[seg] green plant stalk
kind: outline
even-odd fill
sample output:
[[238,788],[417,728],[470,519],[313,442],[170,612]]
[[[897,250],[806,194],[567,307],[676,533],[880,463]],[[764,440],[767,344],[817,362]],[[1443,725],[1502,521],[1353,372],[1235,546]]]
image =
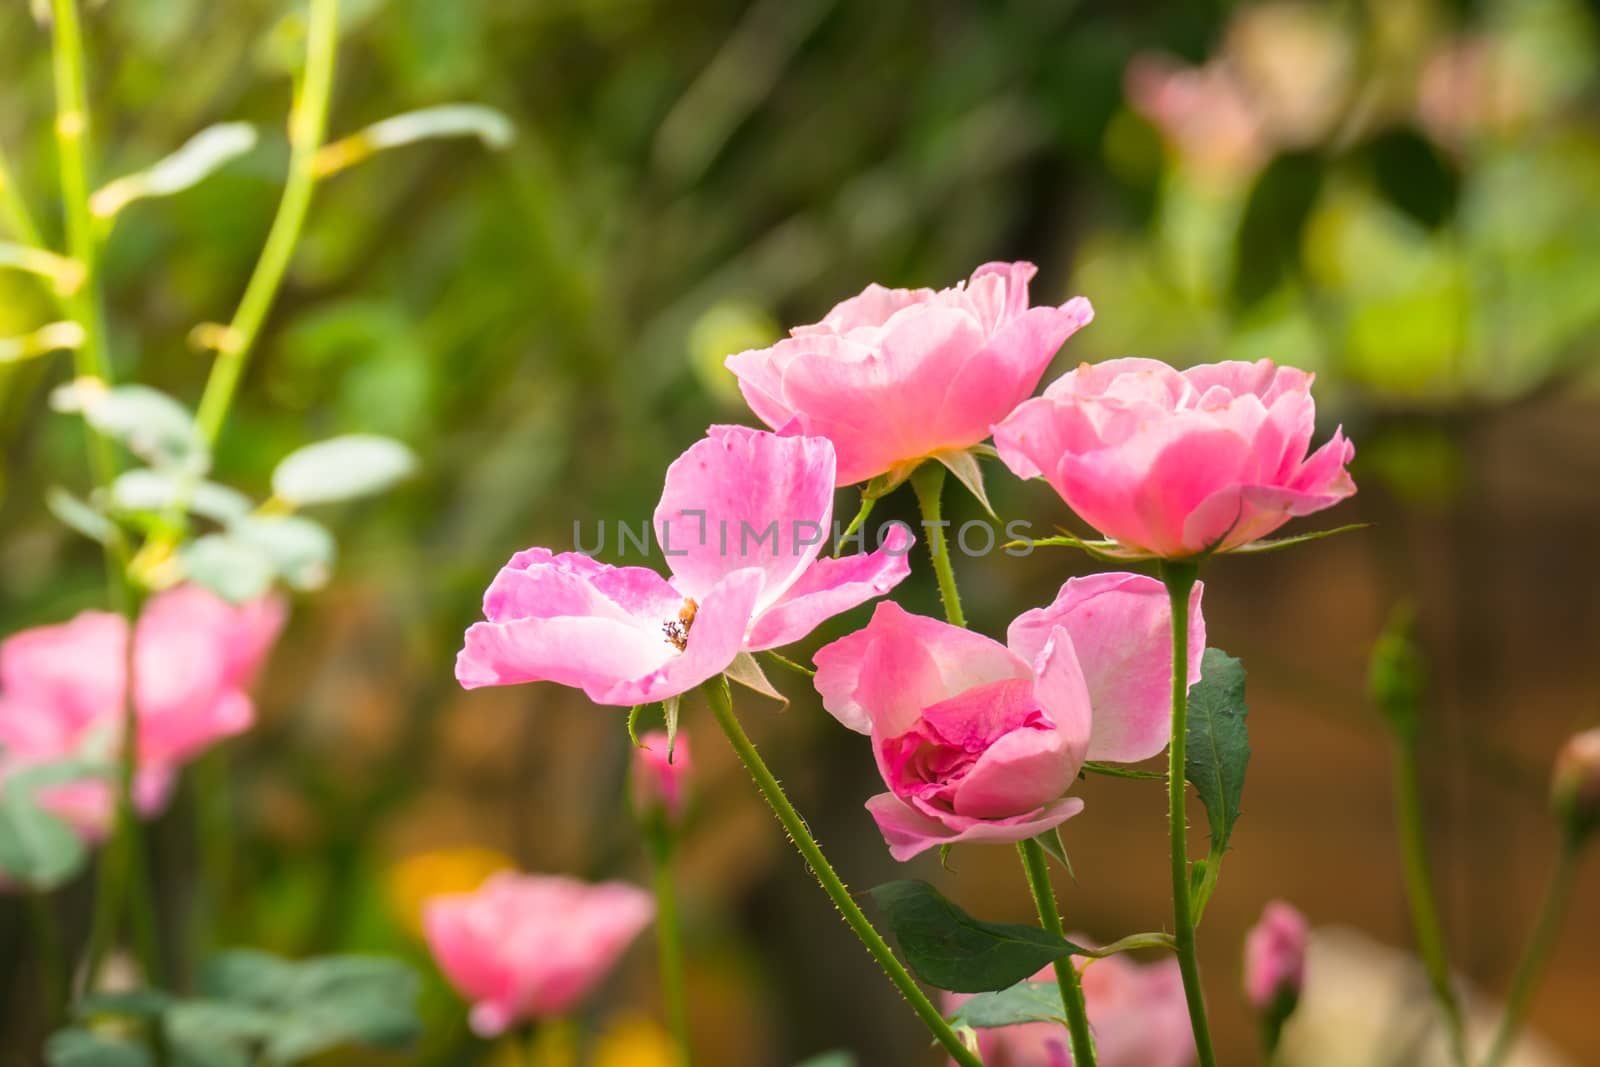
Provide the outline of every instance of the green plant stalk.
[[1533,993],[1546,966],[1569,905],[1582,845],[1576,834],[1564,832],[1554,871],[1541,904],[1532,934],[1512,978],[1504,1011],[1483,1066],[1498,1067],[1510,1053],[1514,1041],[1526,1020]]
[[28,915],[34,946],[34,954],[40,994],[40,1020],[46,1032],[53,1031],[62,1019],[67,1002],[65,949],[60,922],[49,894],[31,891],[28,895]]
[[225,343],[211,369],[197,413],[197,426],[207,448],[214,445],[230,407],[249,356],[277,294],[304,225],[315,184],[314,160],[326,133],[337,47],[338,0],[310,0],[305,71],[294,100],[288,127],[291,151],[284,190],[261,254],[225,334]]
[[[1097,1061],[1094,1043],[1089,1027],[1079,973],[1068,956],[1055,961],[1053,966],[1063,1003],[1073,1048],[1073,1063],[1079,1067],[1094,1067]],[[1047,856],[1037,840],[1029,839],[1018,843],[1018,848],[1043,929],[1059,937],[1064,936],[1056,899],[1050,879]]]
[[1462,1014],[1450,976],[1450,969],[1432,881],[1422,809],[1420,776],[1415,738],[1396,734],[1395,755],[1396,818],[1400,835],[1405,889],[1418,948],[1434,996],[1444,1018],[1453,1062],[1462,1067],[1468,1063]]
[[746,734],[733,711],[731,696],[724,678],[707,682],[705,689],[712,711],[725,735],[808,866],[845,921],[938,1042],[961,1067],[982,1067],[981,1059],[961,1042],[956,1034],[858,906],[774,776]]
[[943,526],[941,497],[945,476],[945,468],[936,461],[928,461],[921,464],[911,476],[910,481],[917,499],[942,602],[947,619],[951,624],[965,628],[966,622],[949,556],[948,545]]
[[1198,565],[1192,562],[1162,561],[1160,574],[1169,594],[1172,640],[1172,707],[1168,773],[1170,866],[1174,907],[1174,933],[1187,1004],[1201,1067],[1216,1067],[1199,966],[1189,878],[1187,847],[1186,788],[1186,744],[1188,689],[1188,633],[1190,593],[1197,578]]
[[207,952],[219,943],[223,908],[232,881],[234,826],[231,794],[229,788],[226,749],[217,745],[194,761],[190,777],[194,788],[196,832],[201,846],[198,857],[202,878],[201,894],[191,912],[190,937],[196,948]]
[[[52,62],[57,109],[55,122],[63,209],[69,253],[83,268],[83,281],[69,302],[69,310],[84,332],[84,342],[75,352],[76,374],[112,381],[101,291],[96,232],[89,204],[90,127],[85,78],[85,56],[80,18],[75,0],[52,0]],[[143,849],[132,794],[137,771],[137,723],[133,653],[138,604],[127,578],[128,548],[119,532],[105,546],[108,591],[113,605],[124,618],[129,635],[122,715],[122,745],[112,837],[100,866],[84,980],[92,987],[105,955],[115,941],[125,896],[133,914],[142,963],[151,981],[159,977],[154,914],[144,874]],[[110,441],[86,427],[89,456],[94,482],[104,488],[116,477],[117,465]],[[23,210],[25,227],[33,225]]]
[[657,909],[655,921],[658,951],[658,966],[665,1014],[678,1051],[677,1061],[681,1067],[692,1067],[693,1058],[683,958],[681,928],[677,906],[673,862],[676,836],[663,817],[647,830],[651,858],[653,887]]

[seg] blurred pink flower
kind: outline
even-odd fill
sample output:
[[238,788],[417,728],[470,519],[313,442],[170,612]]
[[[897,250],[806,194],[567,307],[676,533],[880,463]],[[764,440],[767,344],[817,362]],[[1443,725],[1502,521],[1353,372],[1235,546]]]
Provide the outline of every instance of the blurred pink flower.
[[[1188,1067],[1195,1062],[1196,1054],[1178,961],[1174,958],[1143,966],[1117,955],[1095,960],[1073,959],[1081,972],[1088,1019],[1100,1067]],[[1070,1067],[1073,1063],[1069,1032],[1063,1023],[1042,1022],[979,1030],[979,1050],[986,1067]],[[946,1007],[952,1010],[969,997],[951,994],[946,997]],[[1053,969],[1047,968],[1035,975],[1033,981],[1054,982]]]
[[[176,768],[222,738],[242,732],[253,722],[253,705],[247,691],[282,626],[286,610],[282,601],[271,596],[243,606],[233,606],[198,586],[183,586],[155,595],[146,604],[137,625],[135,677],[140,772],[135,785],[135,801],[147,815],[164,805]],[[102,757],[112,763],[120,745],[126,670],[126,624],[120,615],[88,610],[69,622],[22,631],[0,643],[0,777],[34,765],[79,757]],[[113,818],[113,789],[108,782],[98,779],[50,788],[44,795],[45,805],[94,840],[104,836]]]
[[1032,263],[1018,262],[980,265],[969,281],[948,289],[889,289],[875,284],[835,306],[819,324],[793,328],[791,336],[766,349],[745,351],[726,359],[754,413],[775,430],[829,438],[838,452],[837,484],[849,485],[888,473],[902,475],[932,453],[966,448],[988,438],[991,425],[1032,392],[1061,343],[1093,318],[1088,301],[1077,297],[1058,307],[1029,307],[1028,284],[1037,269]]
[[1266,360],[1199,365],[1180,372],[1154,359],[1118,359],[1074,369],[1050,385],[1042,396],[1024,403],[994,430],[999,457],[1020,478],[1043,476],[1085,522],[1127,548],[1170,559],[1230,550],[1271,533],[1291,518],[1323,510],[1357,491],[1345,467],[1355,452],[1340,430],[1314,454],[1306,455],[1314,428],[1313,375]]
[[[1042,833],[1082,810],[1082,800],[1064,796],[1086,759],[1133,763],[1156,755],[1168,744],[1171,658],[1168,599],[1159,581],[1131,574],[1103,574],[1069,581],[1051,606],[1027,612],[1011,624],[1006,645],[959,627],[908,613],[890,601],[880,604],[868,626],[817,651],[815,684],[827,710],[849,728],[870,735],[877,765],[889,790],[866,802],[895,859],[906,860],[927,849],[958,841],[1013,842]],[[1199,678],[1198,661],[1205,639],[1198,584],[1191,599],[1191,684]]]
[[725,671],[740,652],[771,648],[801,639],[824,620],[888,591],[908,574],[912,534],[903,526],[892,527],[879,551],[843,558],[817,558],[831,524],[835,461],[832,444],[823,438],[787,437],[736,426],[718,426],[670,465],[655,516],[656,535],[673,575],[669,581],[648,568],[609,566],[583,555],[533,548],[517,554],[497,575],[484,597],[485,620],[469,628],[456,667],[457,680],[466,688],[545,680],[578,687],[597,703],[626,706],[654,702],[682,693]]
[[472,893],[437,896],[424,904],[423,922],[426,939],[442,972],[462,996],[472,1002],[470,1021],[475,1033],[490,1038],[521,1021],[558,1017],[572,1010],[606,975],[632,941],[654,918],[653,898],[642,889],[617,881],[591,885],[572,878],[499,872]]
[[1298,997],[1304,981],[1305,962],[1309,931],[1307,920],[1296,908],[1282,901],[1271,901],[1266,906],[1259,922],[1247,933],[1244,950],[1244,988],[1249,1003],[1259,1012],[1271,1011],[1282,992]]
[[632,795],[635,808],[644,816],[660,812],[671,823],[680,819],[687,800],[687,781],[693,772],[688,739],[681,732],[676,738],[668,759],[669,745],[666,730],[650,731],[640,738],[640,746],[634,749],[631,769]]
[[1201,67],[1190,67],[1162,54],[1144,53],[1132,58],[1125,73],[1125,91],[1130,105],[1156,127],[1173,152],[1207,175],[1224,178],[1249,176],[1268,155],[1259,120],[1242,85],[1224,61],[1214,60]]

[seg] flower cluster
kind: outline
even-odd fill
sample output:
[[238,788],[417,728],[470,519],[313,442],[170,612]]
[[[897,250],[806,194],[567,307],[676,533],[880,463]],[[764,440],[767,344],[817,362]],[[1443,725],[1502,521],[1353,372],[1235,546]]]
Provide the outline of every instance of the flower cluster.
[[[1165,560],[1190,574],[1178,585],[1131,573],[1096,574],[1066,581],[1048,605],[1019,614],[1002,641],[968,630],[958,609],[947,551],[930,531],[948,622],[880,602],[866,626],[815,652],[814,683],[823,705],[844,726],[868,737],[885,789],[865,802],[892,855],[901,861],[957,842],[1038,844],[1031,841],[1084,809],[1069,792],[1088,764],[1139,764],[1173,745],[1177,695],[1200,680],[1206,630],[1192,567],[1208,556],[1258,542],[1293,517],[1328,507],[1355,492],[1346,468],[1354,450],[1340,432],[1313,452],[1312,375],[1263,360],[1176,369],[1152,360],[1128,359],[1077,367],[1029,400],[1054,355],[1068,336],[1091,321],[1090,304],[1080,297],[1057,306],[1030,307],[1028,263],[987,264],[951,290],[895,290],[874,285],[769,348],[732,355],[726,362],[765,431],[716,425],[668,468],[654,528],[671,573],[611,566],[576,552],[518,552],[491,584],[457,661],[456,678],[467,688],[547,680],[583,690],[595,703],[636,707],[663,701],[673,725],[679,696],[722,676],[774,692],[752,655],[798,642],[827,619],[887,593],[909,574],[910,532],[898,526],[876,551],[842,558],[820,554],[836,487],[863,484],[864,507],[910,478],[928,518],[946,467],[981,494],[977,457],[997,454],[1010,472],[1044,479],[1118,558]],[[643,921],[644,906],[610,907],[608,918],[578,905],[578,890],[508,880],[432,913],[429,931],[446,972],[475,1001],[474,1020],[481,1032],[560,1009],[535,991],[551,978],[511,971],[507,948],[589,933],[607,961]],[[1187,1064],[1197,1051],[1188,1016],[1199,1000],[1174,961],[1145,968],[1114,958],[1057,970],[1069,1015],[1084,1000],[1106,1064]],[[992,1063],[1055,1065],[1089,1041],[1054,1022],[987,1031],[979,1044]],[[641,805],[677,817],[683,768],[662,758],[666,738],[649,736],[635,765],[634,794]],[[770,780],[762,788],[814,868],[825,862]],[[960,1063],[976,1062],[947,1029],[935,1033]],[[560,938],[532,910],[570,915]],[[849,921],[849,897],[829,890]]]

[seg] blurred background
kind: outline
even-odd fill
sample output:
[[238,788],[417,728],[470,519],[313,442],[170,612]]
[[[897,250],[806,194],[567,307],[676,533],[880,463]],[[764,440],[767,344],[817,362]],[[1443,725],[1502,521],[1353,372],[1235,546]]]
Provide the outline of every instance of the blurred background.
[[[811,320],[867,283],[949,286],[991,258],[1037,261],[1036,303],[1088,295],[1098,318],[1065,346],[1055,368],[1126,354],[1188,362],[1267,356],[1317,371],[1322,438],[1340,421],[1357,443],[1358,498],[1318,521],[1372,526],[1285,554],[1217,562],[1206,576],[1210,640],[1246,661],[1254,754],[1243,817],[1200,939],[1224,1063],[1254,1062],[1254,1025],[1237,992],[1241,934],[1273,896],[1391,947],[1409,947],[1383,730],[1365,695],[1365,659],[1393,604],[1413,602],[1432,669],[1425,774],[1441,892],[1458,968],[1490,995],[1504,988],[1554,853],[1546,772],[1562,737],[1600,716],[1600,393],[1600,5],[1569,0],[1374,0],[1328,3],[852,0],[348,0],[330,135],[443,101],[482,101],[511,118],[517,138],[500,153],[463,139],[389,151],[320,185],[307,232],[218,452],[221,475],[260,492],[276,459],[305,440],[358,429],[397,436],[422,455],[422,473],[398,493],[330,515],[342,541],[335,584],[298,605],[261,688],[259,729],[230,746],[240,877],[225,903],[227,940],[293,954],[361,949],[405,954],[429,976],[422,1064],[514,1064],[510,1052],[475,1041],[419,942],[416,908],[425,894],[469,886],[495,865],[643,880],[644,858],[622,794],[628,749],[621,715],[551,685],[461,693],[450,670],[494,569],[532,543],[571,548],[574,524],[648,517],[666,464],[715,421],[753,422],[721,360]],[[128,210],[109,245],[108,280],[116,369],[194,403],[206,368],[188,333],[231,312],[277,202],[297,22],[278,0],[108,0],[87,10],[101,180],[148,165],[209,123],[246,118],[267,132],[260,147],[192,190]],[[852,1048],[864,1065],[938,1063],[918,1028],[807,875],[694,700],[684,716],[702,773],[683,871],[693,1014],[707,1063],[779,1067],[828,1048]],[[743,718],[852,887],[927,876],[983,918],[1029,920],[1032,906],[1012,858],[975,847],[904,866],[891,862],[860,803],[879,787],[867,746],[824,714],[802,678],[782,676],[788,710],[745,698]],[[0,369],[0,621],[5,633],[103,603],[98,549],[49,517],[46,487],[85,488],[81,430],[43,402],[69,368],[57,359]],[[1065,826],[1077,880],[1057,879],[1068,926],[1106,940],[1167,918],[1162,790],[1148,781],[1085,781],[1086,815]],[[0,7],[1,142],[34,209],[57,231],[48,39],[16,1]],[[1571,1064],[1600,1062],[1593,1008],[1600,955],[1600,861],[1590,861],[1532,1021]],[[992,634],[1090,564],[1058,549],[957,562],[973,624]],[[645,938],[586,1020],[610,1066],[659,1062],[652,949]],[[0,897],[0,1054],[28,1063],[31,981],[21,903]],[[181,932],[194,862],[191,800],[184,793],[156,826],[156,864],[170,929]],[[1045,526],[1068,519],[1055,494],[994,468],[989,489],[999,514]],[[27,277],[0,272],[0,337],[33,329],[50,311]],[[931,571],[919,565],[896,599],[935,614]],[[795,657],[864,622],[864,610],[825,626]],[[1403,1025],[1391,1008],[1350,1017],[1349,1028]],[[911,501],[895,496],[878,513],[911,517]]]

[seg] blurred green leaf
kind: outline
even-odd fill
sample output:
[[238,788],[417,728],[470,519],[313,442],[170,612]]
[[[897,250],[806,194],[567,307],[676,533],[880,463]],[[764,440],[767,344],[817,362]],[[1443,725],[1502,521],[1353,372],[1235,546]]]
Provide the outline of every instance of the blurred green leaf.
[[852,1053],[842,1050],[834,1050],[806,1059],[795,1067],[856,1067],[858,1061]]
[[179,560],[186,577],[234,604],[244,603],[259,597],[269,589],[275,573],[273,562],[263,551],[250,542],[231,534],[209,533],[181,546]]
[[81,414],[96,431],[117,441],[154,467],[165,469],[180,467],[193,471],[203,471],[209,464],[191,413],[172,397],[148,386],[132,384],[109,387],[94,379],[80,379],[56,389],[51,396],[52,404],[58,411]]
[[117,510],[159,512],[173,508],[186,491],[186,511],[222,523],[241,518],[251,511],[253,504],[245,495],[227,486],[204,480],[194,480],[187,485],[184,476],[164,471],[140,468],[122,472],[112,484],[109,495],[110,502]]
[[69,528],[95,541],[104,544],[114,540],[117,531],[115,524],[90,505],[60,487],[52,486],[45,493],[46,506],[55,517]]
[[1323,165],[1317,156],[1306,151],[1279,155],[1260,174],[1245,205],[1237,236],[1233,298],[1237,305],[1248,306],[1270,294],[1286,276],[1297,269],[1303,231],[1322,187]]
[[117,179],[94,193],[90,200],[91,211],[99,218],[111,218],[133,201],[144,198],[170,195],[195,185],[229,162],[254,148],[258,139],[255,127],[246,122],[230,122],[212,126],[200,131],[174,152],[146,169]]
[[325,526],[303,516],[251,515],[234,522],[228,527],[231,537],[263,554],[270,562],[277,575],[291,588],[306,591],[322,588],[330,577],[337,551],[335,539]]
[[1454,163],[1432,142],[1415,129],[1403,128],[1386,132],[1365,145],[1362,152],[1370,158],[1376,187],[1387,200],[1406,215],[1430,229],[1436,229],[1453,217],[1460,194],[1461,178]]
[[67,883],[82,869],[87,860],[87,847],[78,833],[58,817],[40,808],[33,795],[19,790],[7,789],[0,793],[0,873],[10,880],[40,891],[49,891]]
[[49,1067],[153,1067],[153,1060],[144,1046],[79,1029],[67,1029],[56,1032],[46,1041],[45,1058]]
[[353,434],[334,438],[298,449],[283,460],[273,472],[272,485],[275,496],[295,507],[343,500],[380,492],[409,476],[415,469],[415,457],[408,448],[393,439],[373,435]]
[[1065,1023],[1065,1014],[1059,987],[1054,981],[1023,981],[1002,990],[980,993],[963,1002],[949,1017],[951,1024],[979,1029],[1002,1027],[1040,1021],[1057,1021]]
[[923,980],[941,989],[975,993],[1003,989],[1032,976],[1043,967],[1068,954],[1088,954],[1084,948],[1035,927],[1005,923],[991,923],[973,918],[924,880],[887,882],[868,891],[882,911],[912,970]]

